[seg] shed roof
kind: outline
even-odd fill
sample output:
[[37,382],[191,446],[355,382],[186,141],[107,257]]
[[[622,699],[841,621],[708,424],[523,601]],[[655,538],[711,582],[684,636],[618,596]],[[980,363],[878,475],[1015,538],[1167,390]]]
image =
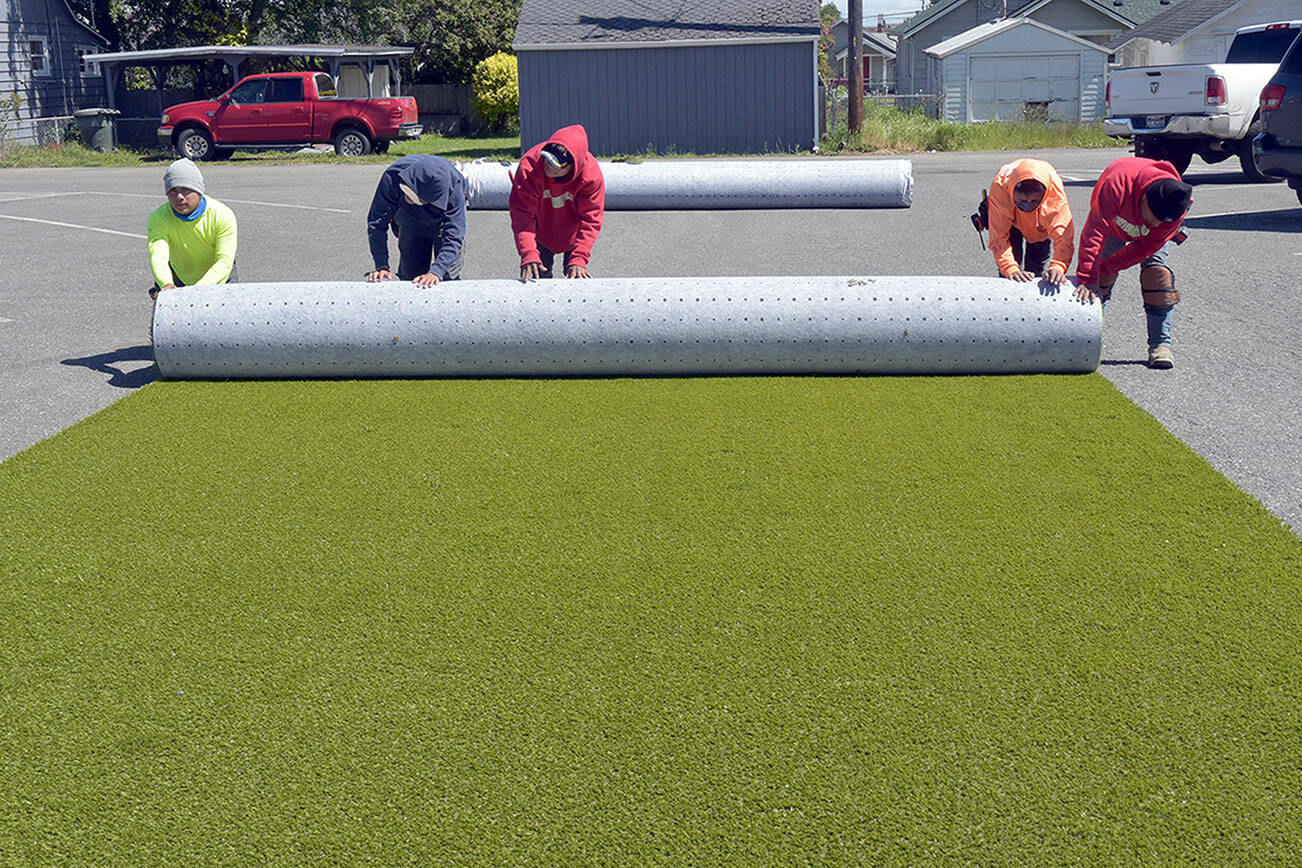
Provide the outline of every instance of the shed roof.
[[1175,42],[1220,15],[1244,4],[1247,0],[1182,0],[1177,4],[1163,7],[1164,10],[1133,30],[1120,35],[1108,44],[1114,50],[1134,39],[1144,38],[1167,43]]
[[1030,27],[1038,29],[1106,55],[1109,49],[1101,45],[1063,31],[1030,18],[1021,17],[996,20],[982,24],[925,49],[925,53],[939,58],[943,58],[1005,32],[1024,27]]
[[629,0],[523,0],[513,46],[517,49],[567,47],[580,48],[621,47],[697,41],[758,42],[817,40],[821,34],[818,0]]
[[122,61],[141,64],[202,59],[243,58],[258,56],[283,57],[298,56],[349,59],[386,58],[402,57],[412,54],[414,49],[409,47],[389,46],[300,44],[294,45],[238,46],[195,46],[179,48],[100,53],[86,55],[85,59],[97,62]]

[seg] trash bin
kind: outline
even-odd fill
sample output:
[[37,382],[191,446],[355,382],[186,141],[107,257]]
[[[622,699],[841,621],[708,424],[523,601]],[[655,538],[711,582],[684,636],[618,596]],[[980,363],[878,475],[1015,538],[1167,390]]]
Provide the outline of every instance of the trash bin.
[[120,110],[98,107],[75,111],[74,115],[83,143],[87,146],[101,152],[112,150],[116,144],[115,118],[120,115]]

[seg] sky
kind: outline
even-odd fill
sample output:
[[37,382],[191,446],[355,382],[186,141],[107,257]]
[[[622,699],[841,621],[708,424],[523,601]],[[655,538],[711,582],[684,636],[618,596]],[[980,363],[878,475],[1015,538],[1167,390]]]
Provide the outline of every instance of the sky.
[[[920,10],[923,4],[923,0],[862,0],[865,22],[870,25],[875,24],[878,13],[887,14],[889,22],[893,24],[902,21],[906,17]],[[847,0],[833,0],[844,18],[848,5]],[[820,0],[820,5],[827,1]]]

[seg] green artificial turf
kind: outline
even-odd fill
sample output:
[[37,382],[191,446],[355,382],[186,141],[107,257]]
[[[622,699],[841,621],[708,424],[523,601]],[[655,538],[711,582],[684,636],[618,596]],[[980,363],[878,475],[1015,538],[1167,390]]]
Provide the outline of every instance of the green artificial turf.
[[1302,851],[1302,542],[1095,374],[1081,377],[696,379],[155,384],[0,465],[0,862],[169,865],[294,863],[679,864],[1288,864]]

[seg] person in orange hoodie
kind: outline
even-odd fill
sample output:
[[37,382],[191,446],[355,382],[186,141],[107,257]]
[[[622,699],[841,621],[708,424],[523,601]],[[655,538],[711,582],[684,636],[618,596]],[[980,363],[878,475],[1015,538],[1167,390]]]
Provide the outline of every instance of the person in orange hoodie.
[[1018,282],[1028,282],[1040,275],[1056,287],[1062,284],[1075,252],[1073,220],[1060,177],[1048,162],[1027,158],[1011,162],[1000,168],[991,185],[988,196],[990,248],[1000,275]]
[[568,278],[589,278],[588,266],[593,246],[600,232],[604,216],[604,179],[596,160],[589,152],[587,134],[582,124],[563,127],[525,153],[514,175],[508,204],[512,229],[521,262],[521,281],[551,276],[555,254],[563,254],[564,276]]
[[1170,242],[1182,240],[1181,224],[1192,203],[1192,187],[1183,181],[1177,169],[1169,162],[1137,157],[1126,157],[1115,160],[1103,170],[1092,191],[1090,212],[1081,233],[1077,297],[1088,302],[1097,297],[1102,304],[1109,300],[1119,272],[1140,264],[1140,287],[1147,323],[1149,368],[1170,369],[1174,364],[1171,342],[1172,311],[1181,299],[1168,259]]

